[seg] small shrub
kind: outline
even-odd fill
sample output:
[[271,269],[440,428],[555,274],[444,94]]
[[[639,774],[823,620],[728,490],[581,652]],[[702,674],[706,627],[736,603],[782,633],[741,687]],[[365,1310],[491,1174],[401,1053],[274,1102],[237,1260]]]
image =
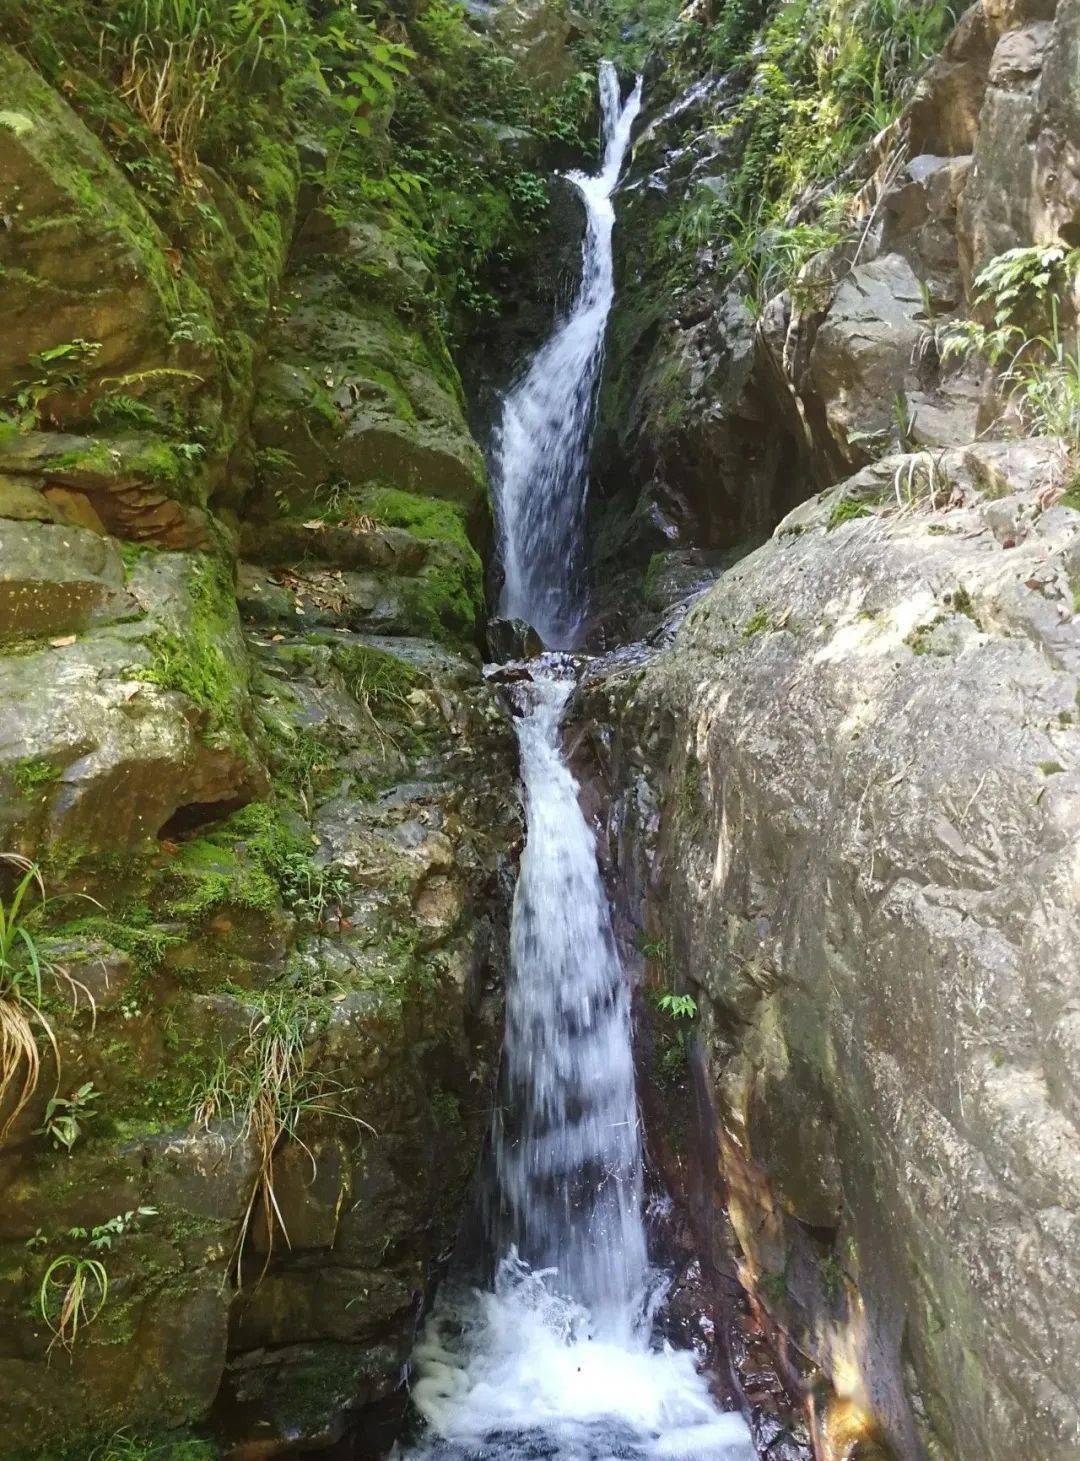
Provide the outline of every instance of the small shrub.
[[59,1051],[52,1027],[42,1011],[44,965],[28,923],[30,901],[36,891],[44,901],[44,884],[36,865],[12,853],[2,858],[22,873],[8,902],[0,899],[0,1105],[14,1091],[14,1103],[0,1126],[0,1141],[32,1099],[40,1078],[41,1058],[35,1035],[35,1027],[41,1030],[53,1051],[59,1072]]
[[[256,1172],[233,1253],[232,1270],[237,1285],[241,1284],[243,1256],[256,1214],[261,1218],[266,1240],[265,1274],[278,1233],[291,1246],[275,1192],[273,1170],[275,1154],[286,1140],[298,1140],[298,1126],[302,1116],[316,1114],[346,1120],[374,1134],[371,1126],[345,1109],[342,1101],[351,1093],[339,1084],[309,1070],[308,1036],[313,1017],[309,1002],[283,993],[270,993],[252,1017],[245,1046],[233,1061],[222,1056],[210,1078],[191,1093],[194,1123],[207,1129],[224,1118],[238,1123],[240,1141],[253,1141],[256,1155]],[[305,1146],[315,1178],[314,1158]]]
[[1026,430],[1034,435],[1060,436],[1080,442],[1080,349],[1075,330],[1067,331],[1062,323],[1062,299],[1080,273],[1080,250],[1054,245],[1009,250],[993,259],[975,279],[975,308],[989,318],[989,324],[973,319],[943,326],[937,337],[942,362],[975,356],[1000,373],[1002,387],[1021,416]]

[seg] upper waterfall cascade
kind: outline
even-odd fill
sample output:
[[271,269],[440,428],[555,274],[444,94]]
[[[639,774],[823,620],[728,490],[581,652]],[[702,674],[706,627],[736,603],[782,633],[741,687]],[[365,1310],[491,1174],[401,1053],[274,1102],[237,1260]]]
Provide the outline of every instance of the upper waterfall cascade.
[[[578,787],[560,749],[561,716],[576,681],[571,658],[551,652],[530,665],[530,679],[515,688],[528,835],[514,900],[504,1051],[483,1202],[495,1273],[490,1292],[445,1284],[415,1353],[414,1402],[430,1429],[412,1456],[418,1461],[495,1461],[684,1458],[688,1461],[753,1461],[754,1450],[741,1415],[719,1411],[691,1353],[656,1344],[651,1331],[666,1279],[648,1260],[643,1208],[643,1163],[633,1066],[629,992],[616,947],[592,832],[579,804]],[[499,438],[498,502],[505,579],[502,612],[532,622],[552,650],[575,644],[583,622],[582,541],[588,453],[606,321],[613,299],[611,202],[641,99],[640,78],[624,104],[614,68],[605,62],[600,75],[604,154],[599,175],[574,175],[588,211],[582,286],[575,303],[507,400]]]
[[499,613],[531,623],[549,648],[570,649],[578,642],[585,613],[584,513],[588,481],[588,463],[606,326],[614,298],[613,247],[614,206],[612,201],[641,103],[640,77],[624,104],[614,66],[604,61],[600,71],[603,158],[597,175],[572,172],[566,177],[580,192],[586,211],[581,283],[571,309],[533,358],[527,371],[506,397],[495,440],[493,480],[503,584]]

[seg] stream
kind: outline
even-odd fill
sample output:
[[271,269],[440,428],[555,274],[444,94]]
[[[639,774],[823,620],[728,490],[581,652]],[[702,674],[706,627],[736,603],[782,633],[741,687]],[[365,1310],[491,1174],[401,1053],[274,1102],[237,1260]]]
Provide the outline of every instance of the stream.
[[586,613],[583,529],[591,438],[607,320],[614,297],[612,242],[615,192],[641,102],[640,79],[624,101],[614,67],[604,62],[599,76],[603,159],[597,175],[571,174],[587,209],[582,281],[572,306],[507,396],[496,440],[497,517],[504,584],[500,612],[536,627],[548,652],[529,664],[530,679],[513,686],[527,817],[527,839],[514,900],[504,1053],[481,1204],[492,1279],[483,1290],[451,1276],[442,1289],[415,1351],[412,1400],[428,1428],[408,1454],[415,1461],[453,1461],[556,1457],[565,1461],[672,1457],[696,1461],[752,1461],[755,1453],[741,1415],[719,1409],[690,1351],[676,1351],[653,1334],[668,1278],[649,1262],[643,1213],[643,1162],[632,1053],[629,988],[618,958],[592,834],[560,745],[561,716],[577,679],[573,660],[563,652],[578,644]]

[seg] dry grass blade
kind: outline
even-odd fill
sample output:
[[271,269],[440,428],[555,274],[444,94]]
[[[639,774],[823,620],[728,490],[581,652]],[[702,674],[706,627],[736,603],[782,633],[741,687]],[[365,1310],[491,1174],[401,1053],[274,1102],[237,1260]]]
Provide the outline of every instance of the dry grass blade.
[[192,1110],[196,1123],[206,1128],[227,1117],[241,1122],[237,1140],[252,1143],[255,1160],[255,1173],[231,1259],[229,1272],[239,1286],[244,1255],[255,1221],[260,1218],[266,1247],[260,1278],[266,1273],[279,1235],[291,1247],[288,1231],[274,1185],[274,1160],[284,1141],[295,1141],[309,1158],[313,1179],[317,1172],[315,1156],[297,1133],[302,1115],[321,1114],[352,1122],[374,1135],[374,1128],[345,1109],[341,1101],[350,1093],[337,1083],[308,1072],[306,1034],[312,1018],[303,1003],[292,1003],[282,994],[253,1016],[245,1049],[233,1064],[222,1057],[204,1088],[194,1093]]
[[10,1102],[10,1108],[0,1124],[0,1141],[5,1138],[32,1098],[41,1076],[41,1057],[33,1027],[39,1026],[52,1049],[59,1081],[60,1057],[56,1039],[50,1023],[42,1011],[42,964],[34,940],[26,926],[27,899],[37,890],[44,902],[45,886],[37,866],[18,854],[1,854],[0,859],[22,872],[9,901],[0,900],[0,1109]]

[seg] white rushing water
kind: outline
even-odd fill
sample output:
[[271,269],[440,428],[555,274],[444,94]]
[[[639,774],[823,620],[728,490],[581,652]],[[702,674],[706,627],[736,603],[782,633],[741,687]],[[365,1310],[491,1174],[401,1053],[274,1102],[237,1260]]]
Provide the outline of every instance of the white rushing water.
[[586,220],[581,284],[570,312],[536,354],[524,376],[506,397],[496,437],[493,475],[500,551],[504,580],[499,609],[502,617],[523,619],[533,625],[549,648],[568,649],[576,644],[585,615],[583,524],[595,399],[602,364],[604,336],[614,296],[612,237],[615,214],[612,200],[641,103],[641,78],[623,103],[614,66],[603,61],[600,72],[603,158],[598,174],[568,173],[584,200]]
[[[429,1429],[410,1456],[421,1461],[750,1461],[755,1454],[741,1416],[719,1410],[691,1355],[653,1342],[653,1318],[666,1281],[648,1262],[643,1214],[643,1164],[634,1078],[628,987],[617,954],[593,837],[560,746],[561,717],[576,680],[570,657],[550,653],[530,666],[531,680],[515,687],[528,836],[514,899],[504,1050],[483,1203],[495,1278],[486,1291],[457,1280],[445,1285],[414,1354],[413,1400]],[[577,180],[589,205],[586,275],[575,311],[543,349],[508,404],[504,431],[503,524],[508,562],[506,612],[528,618],[550,643],[574,636],[582,609],[559,572],[568,539],[578,560],[585,464],[605,322],[611,302],[611,198],[640,100],[640,83],[623,106],[612,66],[601,70],[605,155],[600,177]]]
[[594,841],[578,804],[577,787],[559,749],[559,718],[575,682],[572,671],[560,675],[552,663],[543,677],[518,692],[526,701],[518,729],[529,832],[514,900],[502,1078],[493,1128],[495,1182],[488,1228],[497,1253],[515,1252],[535,1269],[552,1269],[561,1291],[589,1308],[594,1333],[618,1341],[631,1339],[646,1296],[648,1268],[642,1220],[642,1166],[631,1045],[628,989],[615,950],[606,898],[598,874]]

